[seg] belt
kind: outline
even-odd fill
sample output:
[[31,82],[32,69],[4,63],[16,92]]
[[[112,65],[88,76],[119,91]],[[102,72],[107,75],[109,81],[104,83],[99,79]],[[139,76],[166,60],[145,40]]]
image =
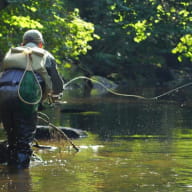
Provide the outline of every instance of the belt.
[[0,86],[14,86],[19,84],[19,82],[0,82]]

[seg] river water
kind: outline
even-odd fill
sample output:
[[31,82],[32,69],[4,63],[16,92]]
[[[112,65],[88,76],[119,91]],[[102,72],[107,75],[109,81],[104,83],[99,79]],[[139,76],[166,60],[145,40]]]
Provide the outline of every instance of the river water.
[[159,101],[150,102],[124,98],[110,97],[95,97],[91,98],[83,98],[69,99],[61,105],[56,106],[45,111],[50,116],[53,123],[58,126],[72,127],[82,129],[87,131],[88,137],[72,141],[81,149],[77,153],[72,149],[68,147],[63,147],[62,143],[49,143],[49,145],[56,145],[59,149],[52,151],[35,149],[37,154],[44,158],[44,163],[31,166],[29,170],[15,172],[2,165],[0,168],[0,192],[101,192],[192,192],[192,121],[191,116],[192,112],[192,108],[189,104],[184,106],[177,102]]

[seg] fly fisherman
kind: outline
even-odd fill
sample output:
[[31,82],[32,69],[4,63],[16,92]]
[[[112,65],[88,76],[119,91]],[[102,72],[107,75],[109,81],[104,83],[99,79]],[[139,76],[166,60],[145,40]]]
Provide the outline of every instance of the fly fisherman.
[[[20,47],[12,48],[8,51],[3,61],[3,63],[0,67],[1,72],[0,79],[0,110],[2,122],[7,134],[8,144],[8,165],[20,169],[29,168],[30,159],[32,154],[32,150],[31,146],[34,136],[36,129],[37,117],[37,113],[38,107],[33,106],[38,106],[39,102],[35,105],[33,105],[23,102],[20,98],[18,93],[19,85],[23,78],[26,68],[26,62],[30,61],[34,69],[34,75],[38,82],[42,90],[42,100],[46,99],[51,95],[55,98],[59,97],[63,90],[63,82],[58,73],[56,67],[56,62],[53,56],[47,51],[43,49],[44,40],[41,33],[37,30],[29,30],[24,33],[22,45]],[[27,89],[24,89],[24,92],[27,92]],[[29,60],[25,59],[29,57]]]

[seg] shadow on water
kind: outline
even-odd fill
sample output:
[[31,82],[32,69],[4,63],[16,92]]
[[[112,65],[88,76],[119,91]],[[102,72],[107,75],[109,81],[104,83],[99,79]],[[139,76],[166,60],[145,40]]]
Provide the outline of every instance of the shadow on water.
[[79,98],[69,99],[61,105],[58,105],[45,111],[50,117],[51,122],[58,126],[72,127],[87,130],[89,137],[73,141],[80,147],[80,152],[74,153],[62,147],[56,151],[37,151],[42,157],[44,161],[43,165],[33,166],[28,171],[21,173],[10,173],[4,166],[0,167],[0,192],[22,191],[39,192],[50,192],[54,191],[61,192],[132,192],[168,192],[188,192],[192,191],[192,182],[191,178],[192,170],[192,121],[191,116],[192,108],[190,105],[183,107],[179,103],[168,101],[152,102],[112,97],[94,97],[90,98]]

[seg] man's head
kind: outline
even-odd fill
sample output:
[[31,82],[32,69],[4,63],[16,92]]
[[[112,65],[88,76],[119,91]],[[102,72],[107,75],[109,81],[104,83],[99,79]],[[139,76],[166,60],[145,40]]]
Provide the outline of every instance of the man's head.
[[40,45],[41,43],[41,46],[44,42],[42,34],[37,30],[29,30],[25,32],[23,36],[23,45],[24,45],[28,43],[32,42],[38,45]]

